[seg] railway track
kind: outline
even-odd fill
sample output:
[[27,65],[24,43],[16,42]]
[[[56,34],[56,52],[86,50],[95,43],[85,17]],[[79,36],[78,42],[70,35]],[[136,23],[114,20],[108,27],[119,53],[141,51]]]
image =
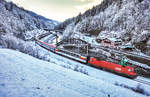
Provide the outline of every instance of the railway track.
[[118,51],[117,49],[111,48],[107,48],[103,46],[93,45],[94,46],[98,48],[108,50],[112,50],[113,52],[122,54],[130,56],[139,57],[150,61],[150,56],[142,55],[138,53],[135,53],[127,51]]
[[150,86],[150,81],[148,81],[141,79],[134,79],[134,81],[142,83]]
[[[102,49],[106,51],[108,51],[112,53],[119,54],[124,56],[128,56],[128,57],[134,57],[139,59],[143,59],[145,63],[137,62],[137,63],[145,64],[145,65],[150,65],[150,57],[149,56],[144,56],[144,55],[136,54],[131,52],[119,51],[111,48],[107,48],[102,46],[97,46],[97,45],[94,45],[96,48]],[[147,62],[147,64],[145,64]],[[139,61],[139,60],[136,60]],[[147,61],[149,61],[147,62]],[[148,63],[149,62],[149,63]],[[136,64],[135,65],[136,65]]]

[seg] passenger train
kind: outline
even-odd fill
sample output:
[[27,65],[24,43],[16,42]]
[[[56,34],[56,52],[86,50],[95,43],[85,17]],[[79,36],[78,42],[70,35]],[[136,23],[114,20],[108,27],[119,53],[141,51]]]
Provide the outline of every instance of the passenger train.
[[132,78],[133,78],[137,77],[137,73],[135,71],[135,66],[128,64],[127,65],[127,61],[128,60],[124,59],[118,64],[102,60],[98,59],[94,57],[88,56],[82,56],[79,54],[67,51],[68,50],[58,48],[55,46],[51,44],[47,43],[44,42],[40,40],[40,35],[38,36],[36,36],[35,39],[37,43],[38,44],[42,47],[53,52],[62,56],[64,56],[71,59],[81,62],[85,64],[86,64],[96,67],[103,69],[110,70],[108,71],[114,72],[118,74],[120,74],[127,77]]

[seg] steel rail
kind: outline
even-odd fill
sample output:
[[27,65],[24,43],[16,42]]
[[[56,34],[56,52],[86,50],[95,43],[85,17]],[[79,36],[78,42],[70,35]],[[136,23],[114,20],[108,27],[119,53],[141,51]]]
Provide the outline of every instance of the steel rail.
[[134,81],[142,83],[150,86],[150,82],[144,80],[138,79],[134,79]]

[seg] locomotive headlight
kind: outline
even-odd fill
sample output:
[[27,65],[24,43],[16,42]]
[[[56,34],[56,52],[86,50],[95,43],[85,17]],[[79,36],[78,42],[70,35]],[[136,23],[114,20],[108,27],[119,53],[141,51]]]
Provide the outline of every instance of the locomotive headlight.
[[130,72],[133,70],[129,69],[127,70]]

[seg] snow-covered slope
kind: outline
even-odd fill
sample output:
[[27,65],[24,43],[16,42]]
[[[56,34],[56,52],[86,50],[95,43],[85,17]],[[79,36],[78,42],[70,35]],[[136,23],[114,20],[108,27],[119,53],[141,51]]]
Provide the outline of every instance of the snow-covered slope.
[[110,97],[139,97],[146,96],[132,91],[106,82],[100,79],[96,79],[96,78],[85,75],[81,73],[70,70],[62,67],[55,64],[36,59],[36,58],[26,55],[17,51],[15,51],[7,49],[0,49],[0,97],[52,97],[102,97],[108,97],[110,94]]

